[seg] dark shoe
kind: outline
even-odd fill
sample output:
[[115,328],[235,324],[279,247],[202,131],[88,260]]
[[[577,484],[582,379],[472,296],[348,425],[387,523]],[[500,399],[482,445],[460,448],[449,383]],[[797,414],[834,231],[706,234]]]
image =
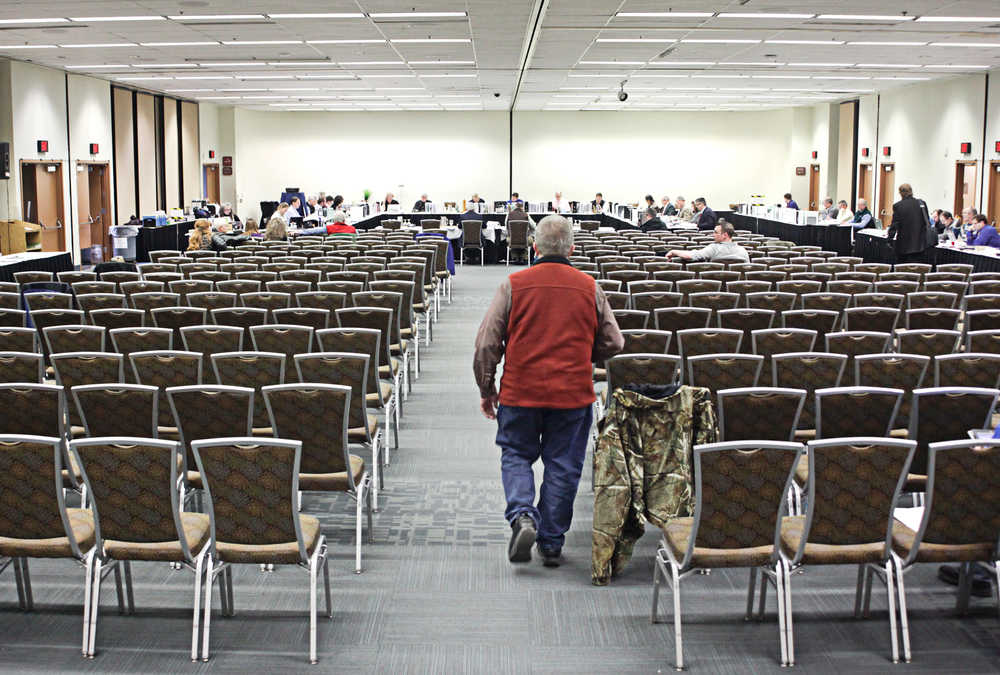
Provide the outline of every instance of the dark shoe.
[[513,530],[508,549],[509,561],[513,563],[525,563],[531,561],[531,549],[535,542],[537,532],[534,520],[527,514],[519,515],[511,526]]
[[[992,574],[989,569],[978,563],[974,563],[971,567],[971,595],[978,597],[992,597]],[[938,578],[942,581],[951,585],[958,586],[960,577],[960,567],[957,565],[941,565],[938,569]]]
[[539,545],[538,550],[542,557],[544,566],[550,568],[556,568],[560,566],[561,551],[557,550],[551,550],[543,548]]
[[940,580],[947,584],[957,586],[959,582],[960,570],[959,565],[941,565],[938,569],[937,575],[939,580]]

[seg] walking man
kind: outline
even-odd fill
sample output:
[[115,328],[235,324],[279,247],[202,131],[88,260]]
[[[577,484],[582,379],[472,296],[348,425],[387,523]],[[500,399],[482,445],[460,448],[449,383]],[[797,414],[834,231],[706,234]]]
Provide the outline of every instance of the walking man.
[[[482,414],[498,423],[496,442],[501,449],[501,471],[507,504],[505,516],[513,529],[507,555],[512,563],[529,562],[535,541],[546,567],[558,567],[564,539],[572,520],[573,504],[584,463],[595,398],[592,381],[592,362],[601,363],[621,351],[624,341],[606,297],[594,279],[572,267],[567,257],[573,252],[573,230],[568,218],[551,214],[537,223],[533,247],[537,257],[531,268],[513,274],[503,281],[486,313],[475,341],[474,372],[480,390]],[[536,506],[533,464],[540,458],[544,464],[544,478]],[[495,384],[495,371],[502,358],[505,366],[498,396]]]

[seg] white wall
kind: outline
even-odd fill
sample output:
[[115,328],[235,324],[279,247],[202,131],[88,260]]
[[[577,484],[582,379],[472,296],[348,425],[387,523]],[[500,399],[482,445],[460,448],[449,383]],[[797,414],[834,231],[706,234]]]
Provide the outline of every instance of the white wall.
[[373,199],[382,199],[388,190],[396,194],[400,203],[408,208],[425,191],[433,201],[461,200],[476,192],[489,201],[508,198],[508,125],[506,113],[472,112],[346,113],[326,112],[262,112],[239,109],[235,110],[235,150],[234,167],[238,214],[259,217],[259,202],[278,199],[284,186],[298,186],[306,193],[323,191],[343,195],[350,201],[360,200],[364,189],[371,189]]
[[[8,100],[0,103],[0,142],[11,143],[13,138],[12,121],[12,106],[9,99],[11,88],[11,62],[6,60],[0,60],[0,95],[8,95]],[[15,170],[13,159],[11,157],[10,172],[10,179],[5,180],[0,176],[0,218],[6,220],[18,217],[20,210],[15,197],[15,188],[13,177]]]
[[[202,101],[199,105],[200,144],[199,169],[205,163],[219,163],[221,173],[222,157],[235,155],[235,108],[231,106],[222,106]],[[220,193],[222,201],[236,203],[235,170],[233,176],[220,176]],[[209,150],[215,150],[215,158],[209,158]]]
[[[67,214],[73,225],[74,231],[73,240],[75,249],[79,241],[79,221],[77,208],[79,197],[76,187],[76,161],[108,162],[111,191],[110,197],[111,211],[104,218],[105,226],[114,225],[114,203],[115,199],[111,113],[110,81],[70,74],[68,78],[68,108],[71,112],[69,120],[70,146],[70,165],[67,177],[72,187],[72,200]],[[99,154],[90,155],[90,143],[98,143]]]
[[558,188],[570,200],[590,200],[598,190],[614,201],[640,202],[647,192],[655,197],[683,195],[689,201],[702,196],[715,208],[727,208],[729,203],[749,200],[751,194],[764,194],[769,202],[776,202],[786,190],[793,111],[786,109],[764,112],[521,112],[514,114],[513,189],[532,201],[549,201]]

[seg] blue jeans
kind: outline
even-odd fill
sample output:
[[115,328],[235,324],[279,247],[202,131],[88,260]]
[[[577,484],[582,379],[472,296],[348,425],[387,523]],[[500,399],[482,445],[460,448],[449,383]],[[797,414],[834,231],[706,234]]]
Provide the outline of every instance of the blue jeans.
[[[519,516],[526,513],[535,521],[538,531],[537,541],[540,548],[550,551],[560,551],[572,521],[574,502],[585,459],[592,418],[592,406],[564,410],[500,405],[497,412],[498,430],[495,443],[501,448],[502,479],[507,503],[505,518],[512,524]],[[540,457],[544,466],[544,475],[536,508],[533,465]]]

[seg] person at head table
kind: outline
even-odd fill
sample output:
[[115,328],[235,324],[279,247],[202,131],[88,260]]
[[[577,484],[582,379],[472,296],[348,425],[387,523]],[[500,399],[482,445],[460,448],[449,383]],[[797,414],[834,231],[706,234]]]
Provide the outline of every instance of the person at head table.
[[382,210],[388,210],[389,205],[398,205],[399,203],[394,197],[393,193],[390,192],[386,194],[384,201],[380,203]]
[[604,210],[606,205],[602,193],[599,192],[595,194],[595,199],[591,201],[592,212],[597,213],[602,213]]
[[867,200],[860,197],[857,201],[857,207],[851,222],[852,226],[855,230],[866,229],[872,222],[873,217],[871,211],[869,210]]
[[828,197],[823,199],[823,208],[821,211],[821,220],[837,220],[838,208],[835,206],[832,198]]
[[219,217],[229,218],[232,222],[237,223],[241,222],[239,217],[235,213],[232,209],[231,203],[226,202],[221,205]]
[[783,197],[785,204],[786,209],[787,208],[799,210],[799,206],[792,197],[791,193],[785,193]]
[[290,222],[294,218],[301,218],[302,214],[300,210],[302,208],[300,200],[297,196],[293,196],[287,206],[288,206],[287,210],[283,215],[286,223]]
[[850,209],[847,200],[840,200],[838,203],[838,207],[837,214],[835,218],[839,224],[844,224],[853,220],[854,214]]
[[1000,248],[1000,233],[990,224],[987,216],[983,214],[977,214],[967,234],[966,243],[971,246],[987,246],[996,248]]
[[483,199],[477,193],[473,193],[470,200],[470,203],[477,204],[483,204],[487,202]]
[[704,197],[699,197],[694,201],[695,209],[695,215],[693,220],[699,230],[713,230],[718,222],[718,218],[713,210],[708,207]]
[[319,203],[317,195],[310,195],[307,199],[307,203],[304,210],[303,216],[311,215],[316,213],[319,207]]
[[678,196],[676,199],[676,204],[675,215],[682,221],[691,221],[694,214],[692,208],[686,205],[686,199],[682,196]]
[[667,259],[680,258],[692,261],[711,261],[724,258],[749,262],[749,256],[745,248],[732,241],[735,230],[732,224],[725,221],[719,221],[714,230],[714,243],[696,251],[676,250],[668,250]]
[[677,214],[677,208],[671,202],[671,198],[668,196],[664,196],[661,200],[660,213],[667,216],[673,216]]
[[642,221],[639,228],[642,232],[661,231],[667,230],[666,224],[659,218],[659,214],[655,207],[649,207],[642,211]]
[[563,195],[561,191],[556,191],[552,203],[551,210],[556,213],[569,213],[571,210],[568,201],[564,200]]
[[420,196],[420,197],[415,203],[413,207],[413,212],[424,212],[427,210],[428,200],[428,195],[425,193]]

